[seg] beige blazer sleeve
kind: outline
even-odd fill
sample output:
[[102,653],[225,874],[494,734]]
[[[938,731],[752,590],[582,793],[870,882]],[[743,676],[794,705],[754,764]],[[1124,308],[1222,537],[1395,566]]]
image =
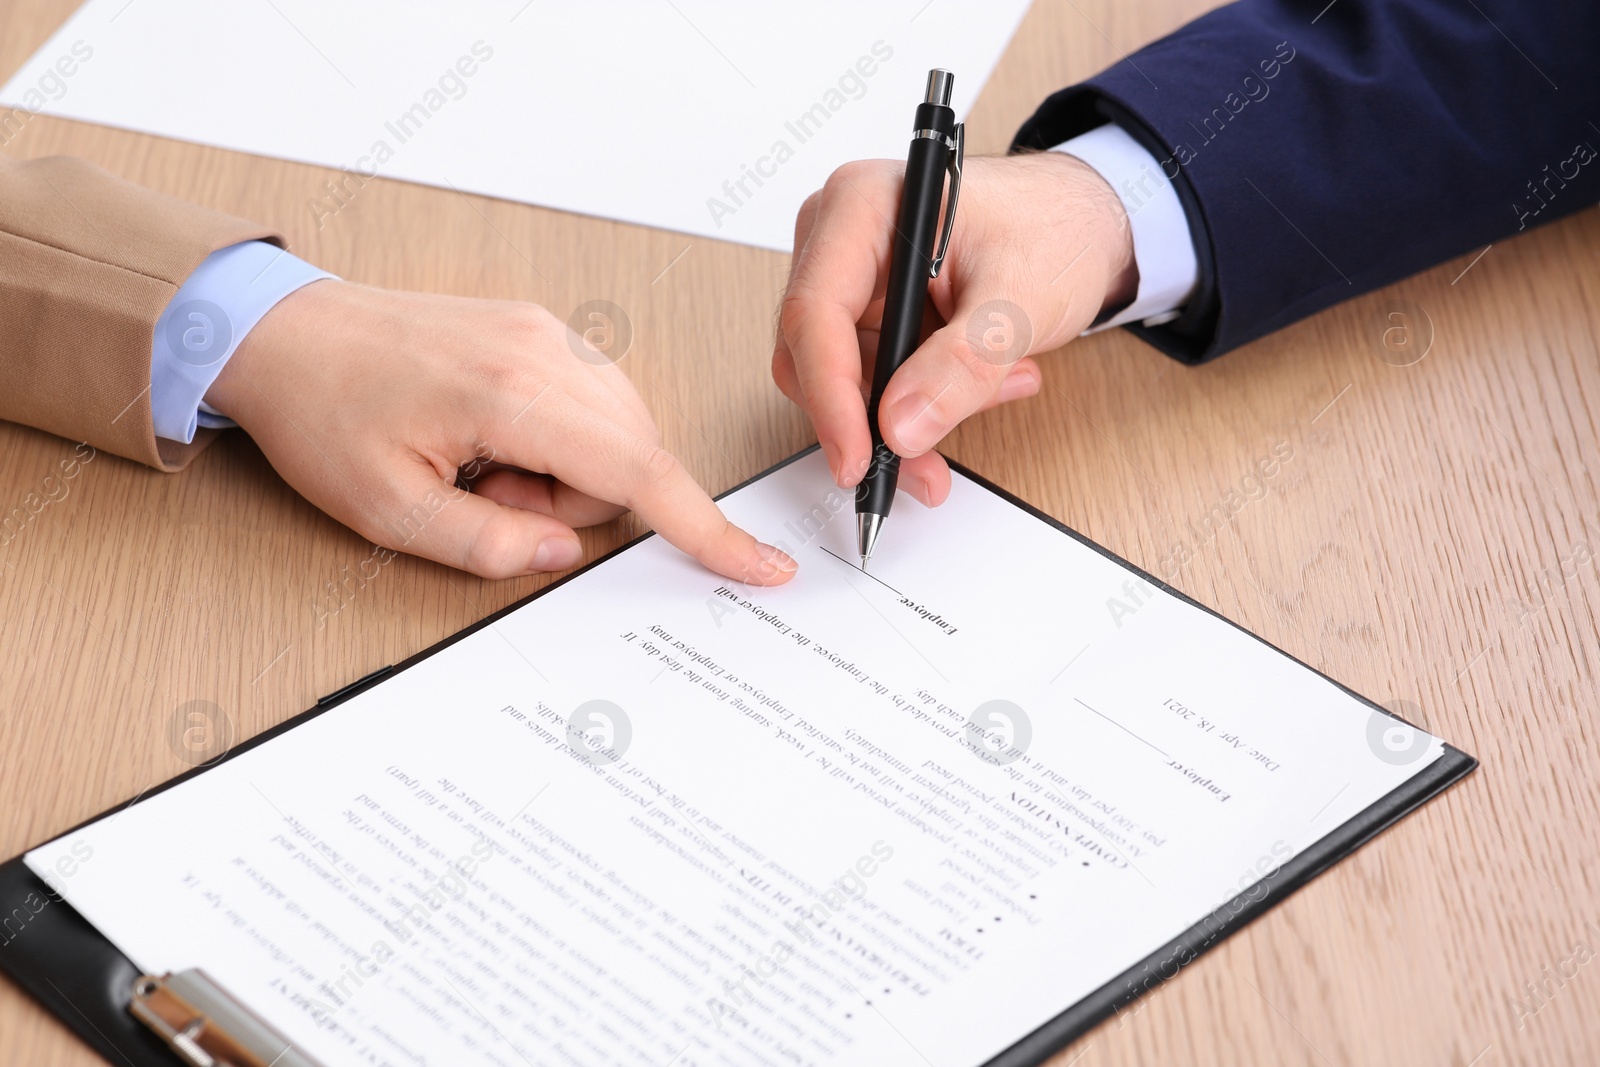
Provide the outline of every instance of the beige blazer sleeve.
[[257,225],[139,187],[85,161],[60,156],[22,162],[0,154],[0,418],[23,423],[169,472],[184,467],[217,433],[200,429],[193,444],[183,445],[155,438],[150,407],[151,355],[155,325],[181,284],[211,252],[241,241],[261,238],[283,245],[281,237]]

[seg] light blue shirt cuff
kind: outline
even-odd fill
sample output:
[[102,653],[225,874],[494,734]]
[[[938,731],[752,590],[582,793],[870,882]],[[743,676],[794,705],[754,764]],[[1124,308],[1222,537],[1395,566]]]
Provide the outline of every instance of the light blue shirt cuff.
[[236,425],[204,404],[203,397],[247,333],[282,299],[310,282],[335,277],[266,242],[250,240],[211,253],[179,289],[155,327],[151,367],[151,406],[155,436],[182,443],[191,443],[199,426],[226,428]]
[[1107,181],[1120,197],[1128,217],[1139,278],[1136,298],[1110,319],[1091,328],[1088,333],[1136,321],[1152,327],[1176,319],[1198,284],[1199,268],[1187,217],[1173,184],[1153,155],[1120,126],[1108,123],[1052,148],[1084,161]]

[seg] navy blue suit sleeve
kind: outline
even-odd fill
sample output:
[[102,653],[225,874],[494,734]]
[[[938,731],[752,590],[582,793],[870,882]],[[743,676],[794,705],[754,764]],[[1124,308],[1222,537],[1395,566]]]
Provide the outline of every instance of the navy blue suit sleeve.
[[1052,95],[1018,133],[1013,149],[1044,149],[1112,120],[1150,149],[1176,186],[1199,248],[1200,286],[1180,319],[1158,328],[1133,327],[1147,341],[1188,363],[1206,360],[1340,301],[1600,201],[1600,4],[1486,0],[1334,0],[1242,0],[1209,13],[1086,82]]

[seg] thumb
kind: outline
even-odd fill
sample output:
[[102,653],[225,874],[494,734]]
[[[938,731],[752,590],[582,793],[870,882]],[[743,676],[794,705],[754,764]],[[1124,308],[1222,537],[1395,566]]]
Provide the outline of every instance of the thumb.
[[1035,335],[1031,319],[1018,304],[993,294],[965,294],[945,326],[934,332],[891,377],[879,407],[879,427],[891,449],[903,457],[915,457],[929,451],[964,418],[997,402],[1033,395],[1040,383],[1037,366],[1027,357]]

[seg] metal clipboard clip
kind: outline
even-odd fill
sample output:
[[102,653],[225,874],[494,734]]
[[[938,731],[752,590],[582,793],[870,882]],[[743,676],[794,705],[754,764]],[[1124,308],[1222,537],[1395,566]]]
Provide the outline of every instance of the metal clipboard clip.
[[200,970],[192,969],[160,976],[143,975],[134,981],[128,1011],[164,1040],[184,1063],[193,1067],[322,1067],[317,1061],[299,1049]]

